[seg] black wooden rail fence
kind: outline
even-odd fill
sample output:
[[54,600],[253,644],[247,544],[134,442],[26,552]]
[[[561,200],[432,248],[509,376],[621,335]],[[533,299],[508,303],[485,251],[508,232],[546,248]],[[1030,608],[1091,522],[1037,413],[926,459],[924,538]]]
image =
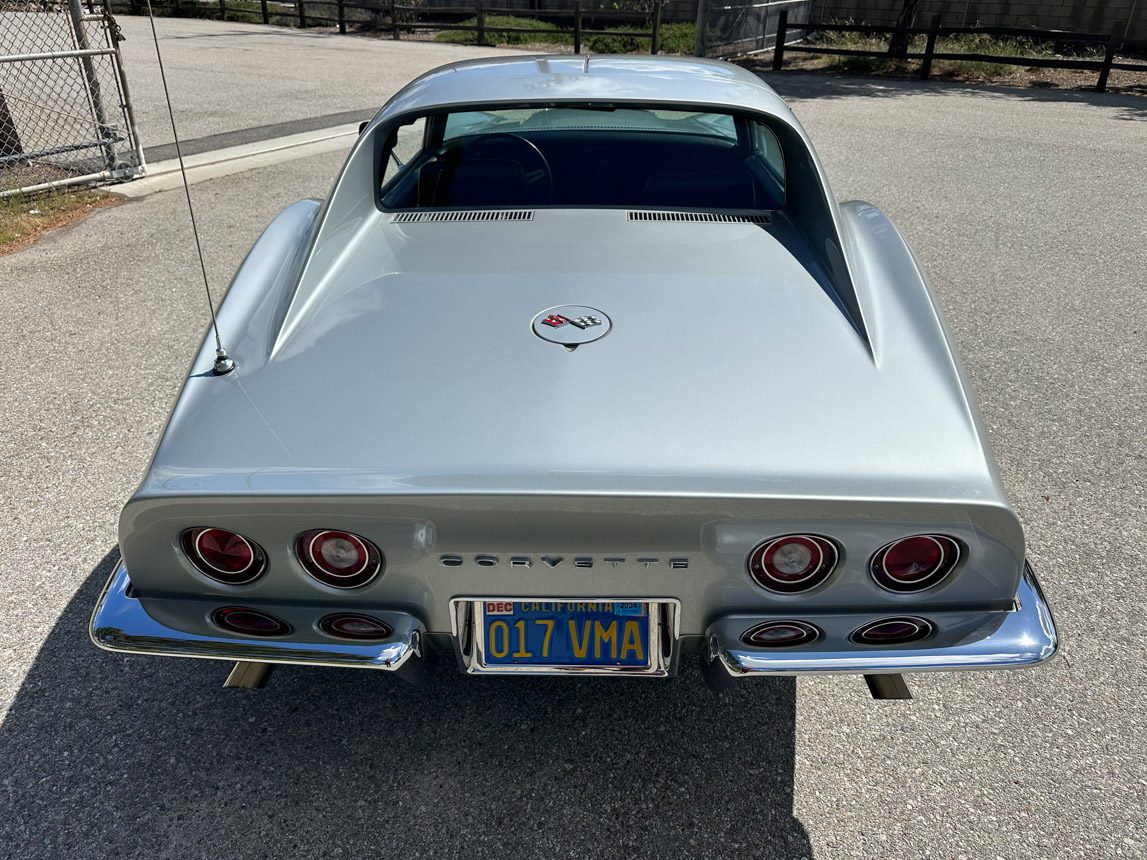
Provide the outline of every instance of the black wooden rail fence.
[[[376,32],[388,33],[396,40],[418,31],[461,30],[475,33],[477,45],[488,45],[488,33],[518,33],[538,36],[542,42],[545,36],[559,35],[573,38],[573,53],[581,53],[584,37],[596,35],[649,40],[651,54],[659,53],[663,9],[668,8],[672,2],[654,2],[648,11],[587,8],[575,1],[572,9],[535,12],[486,5],[485,0],[476,0],[470,5],[439,6],[409,5],[392,0],[262,0],[187,2],[169,1],[153,3],[157,12],[194,15],[222,20],[254,21],[309,27],[337,27],[339,33],[346,34],[350,26],[364,26]],[[495,16],[538,16],[553,26],[545,28],[528,28],[487,24],[488,17]],[[128,11],[135,15],[145,11],[142,0],[110,0],[114,11]],[[609,22],[646,26],[650,29],[618,30],[602,28]],[[558,26],[566,20],[569,26]]]
[[[787,11],[781,9],[772,60],[772,69],[781,71],[786,53],[800,53],[914,60],[922,61],[918,77],[925,80],[931,75],[933,61],[972,61],[1032,67],[1098,71],[1097,92],[1105,92],[1111,69],[1147,73],[1147,62],[1130,63],[1116,60],[1116,50],[1147,50],[1147,42],[1130,42],[1122,39],[1123,24],[1119,22],[1111,35],[999,27],[951,27],[943,25],[941,14],[934,15],[928,28],[821,23],[802,24],[800,28],[810,35],[815,32],[845,32],[868,36],[889,35],[892,42],[898,37],[906,39],[913,35],[927,36],[924,52],[896,51],[891,48],[887,51],[840,48],[812,43],[786,44],[788,21]],[[1102,60],[1061,57],[1029,57],[1001,56],[977,53],[948,53],[936,51],[937,42],[941,37],[961,34],[977,34],[1085,47],[1102,47],[1105,53]]]

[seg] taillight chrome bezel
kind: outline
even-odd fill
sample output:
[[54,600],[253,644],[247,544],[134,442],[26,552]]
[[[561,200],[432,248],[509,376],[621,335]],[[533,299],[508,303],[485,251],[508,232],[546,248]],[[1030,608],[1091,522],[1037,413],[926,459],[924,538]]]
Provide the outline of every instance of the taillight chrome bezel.
[[[895,616],[878,619],[861,626],[848,637],[854,644],[872,647],[882,647],[906,644],[921,641],[928,638],[933,634],[935,629],[932,623],[925,619],[915,616]],[[913,632],[901,637],[872,640],[867,639],[875,629],[892,624],[910,624],[916,628]]]
[[[294,543],[294,555],[305,571],[315,580],[330,587],[346,590],[363,587],[378,577],[383,570],[385,558],[381,551],[374,543],[360,535],[342,529],[315,529],[299,534]],[[362,563],[353,570],[346,572],[331,568],[321,557],[320,543],[321,539],[343,539],[351,543],[364,557]]]
[[[768,621],[754,626],[743,633],[741,637],[742,644],[752,647],[774,649],[781,649],[794,648],[814,643],[823,638],[823,633],[818,627],[806,622],[788,619]],[[804,634],[787,641],[762,641],[754,637],[768,632],[777,630],[782,628],[789,628]]]
[[[900,594],[915,593],[936,587],[949,578],[955,569],[962,556],[961,546],[954,538],[940,534],[927,533],[906,536],[887,543],[875,552],[870,561],[869,571],[872,578],[877,585],[887,591]],[[935,544],[940,549],[940,560],[932,570],[914,579],[908,580],[897,579],[890,574],[886,565],[886,560],[889,553],[905,541],[926,540]]]
[[[213,581],[228,585],[243,585],[251,583],[263,574],[267,566],[267,555],[257,543],[240,533],[218,527],[193,527],[183,531],[180,536],[179,543],[184,555],[196,570]],[[206,557],[201,548],[203,537],[212,532],[218,532],[239,539],[247,547],[252,556],[246,567],[238,571],[229,571],[212,564]]]
[[[267,612],[249,607],[241,606],[226,606],[215,609],[209,616],[212,624],[219,629],[232,635],[262,638],[281,638],[289,636],[293,633],[293,627],[287,622]],[[240,613],[253,616],[273,623],[274,627],[267,631],[262,631],[235,626],[233,621],[229,622],[227,618]]]
[[[791,594],[807,592],[823,584],[834,571],[838,563],[840,554],[834,542],[823,536],[804,533],[794,533],[771,538],[758,544],[749,555],[747,561],[748,572],[756,584],[769,591],[782,594]],[[798,578],[787,581],[770,571],[771,555],[787,543],[797,543],[814,549],[818,555],[810,555],[810,564]]]

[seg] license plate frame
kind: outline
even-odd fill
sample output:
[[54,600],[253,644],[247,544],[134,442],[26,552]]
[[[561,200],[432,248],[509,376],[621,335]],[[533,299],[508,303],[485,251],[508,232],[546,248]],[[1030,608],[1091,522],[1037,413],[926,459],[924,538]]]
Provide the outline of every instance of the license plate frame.
[[[463,667],[469,674],[612,675],[663,677],[670,675],[678,636],[679,600],[668,598],[633,597],[624,598],[604,597],[462,597],[451,600],[452,631]],[[614,665],[595,663],[504,663],[494,658],[486,634],[486,603],[609,604],[638,604],[643,607],[648,628],[647,641],[648,658],[642,665]],[[618,619],[632,616],[619,615]]]

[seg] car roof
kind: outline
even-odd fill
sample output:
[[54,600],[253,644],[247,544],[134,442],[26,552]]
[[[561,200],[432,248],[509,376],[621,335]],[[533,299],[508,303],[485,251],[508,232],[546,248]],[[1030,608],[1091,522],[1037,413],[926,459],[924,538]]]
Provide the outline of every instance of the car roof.
[[615,102],[679,104],[693,107],[710,106],[726,109],[755,111],[791,119],[791,114],[782,98],[757,76],[740,67],[719,61],[679,57],[616,55],[541,55],[533,56],[489,58],[451,64],[426,73],[401,90],[381,111],[377,121],[399,114],[454,106],[567,102]]

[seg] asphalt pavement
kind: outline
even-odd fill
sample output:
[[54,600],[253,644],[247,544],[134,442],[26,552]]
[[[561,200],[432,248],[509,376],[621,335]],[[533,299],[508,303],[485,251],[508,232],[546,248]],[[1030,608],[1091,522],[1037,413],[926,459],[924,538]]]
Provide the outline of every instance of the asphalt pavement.
[[[330,32],[185,18],[157,18],[156,28],[180,139],[191,144],[184,153],[225,147],[369,118],[396,91],[419,74],[447,63],[492,55],[519,54],[510,50],[385,38],[346,37]],[[117,15],[116,20],[126,38],[120,45],[141,140],[152,161],[175,155],[167,148],[173,141],[149,19],[141,16]]]
[[[840,199],[863,197],[884,208],[901,227],[933,280],[995,445],[1003,478],[1027,530],[1029,555],[1056,613],[1065,645],[1055,663],[1029,671],[910,676],[914,701],[873,703],[859,677],[769,679],[712,695],[693,666],[671,681],[471,679],[442,667],[430,689],[415,691],[379,673],[283,667],[262,692],[223,692],[224,664],[111,655],[87,641],[87,618],[115,558],[116,517],[142,471],[208,319],[180,191],[160,193],[108,209],[0,261],[0,360],[7,369],[0,421],[0,488],[8,520],[0,541],[0,856],[18,858],[260,858],[398,856],[1109,858],[1147,854],[1147,498],[1147,302],[1143,272],[1147,271],[1147,102],[1127,97],[784,74],[771,79],[806,123]],[[341,163],[337,152],[201,183],[194,187],[210,274],[221,287],[274,213],[297,198],[324,195]],[[330,111],[370,107],[348,96]]]

